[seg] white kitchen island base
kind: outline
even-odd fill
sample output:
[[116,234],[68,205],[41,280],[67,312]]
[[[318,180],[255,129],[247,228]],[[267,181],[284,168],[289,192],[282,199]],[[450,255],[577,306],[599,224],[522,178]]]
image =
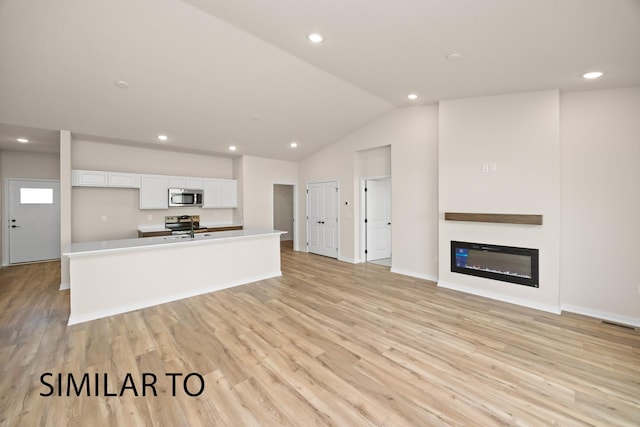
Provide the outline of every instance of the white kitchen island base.
[[283,232],[275,230],[252,230],[248,229],[213,233],[193,238],[158,237],[72,244],[64,254],[70,258],[70,293],[71,307],[69,321],[70,325],[173,301],[281,275],[280,260],[280,236]]

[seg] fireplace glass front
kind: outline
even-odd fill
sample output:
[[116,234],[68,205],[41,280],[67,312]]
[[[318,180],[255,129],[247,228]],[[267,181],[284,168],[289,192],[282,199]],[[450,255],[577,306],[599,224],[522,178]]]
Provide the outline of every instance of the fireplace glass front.
[[539,287],[538,278],[539,250],[535,249],[466,242],[451,241],[451,271],[454,272],[534,287]]

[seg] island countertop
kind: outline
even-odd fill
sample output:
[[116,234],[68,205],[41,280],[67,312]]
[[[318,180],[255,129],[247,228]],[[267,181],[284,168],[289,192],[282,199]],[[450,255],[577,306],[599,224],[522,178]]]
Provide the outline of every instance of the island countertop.
[[[224,222],[204,221],[200,221],[199,225],[202,228],[207,228],[214,229],[218,228],[235,227],[239,227],[243,226],[243,222]],[[166,228],[165,224],[143,224],[138,226],[138,231],[143,232],[156,232],[171,231],[170,229]]]
[[70,310],[69,325],[123,313],[244,284],[281,276],[280,261],[280,234],[285,232],[271,229],[243,229],[237,230],[201,233],[192,238],[188,235],[163,236],[79,243],[72,243],[63,254],[69,258],[70,270]]
[[287,233],[284,231],[269,229],[247,228],[240,230],[198,233],[192,238],[188,235],[177,235],[123,239],[100,241],[73,243],[67,247],[63,253],[64,256],[72,257],[77,256],[113,252],[118,252],[145,249],[160,248],[168,246],[181,245],[189,245],[222,242],[230,240],[252,238]]

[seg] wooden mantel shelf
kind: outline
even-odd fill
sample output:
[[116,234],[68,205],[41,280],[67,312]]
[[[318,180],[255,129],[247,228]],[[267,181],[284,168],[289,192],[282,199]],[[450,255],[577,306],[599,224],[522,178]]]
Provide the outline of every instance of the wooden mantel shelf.
[[450,221],[486,222],[493,223],[523,224],[530,225],[542,225],[543,221],[543,216],[534,214],[499,214],[477,213],[467,213],[445,212],[445,220]]

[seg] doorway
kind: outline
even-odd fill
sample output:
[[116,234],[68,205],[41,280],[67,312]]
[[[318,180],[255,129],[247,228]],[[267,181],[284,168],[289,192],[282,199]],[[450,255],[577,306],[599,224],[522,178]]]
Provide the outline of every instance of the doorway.
[[390,178],[382,178],[380,179],[368,179],[364,181],[365,215],[365,259],[366,261],[391,267],[391,182]]
[[295,191],[295,186],[291,184],[273,184],[273,228],[277,230],[286,231],[286,234],[281,234],[281,244],[293,249],[295,239],[294,235],[295,231],[295,215],[294,217],[295,207],[294,199]]
[[338,185],[337,181],[330,181],[326,182],[317,182],[307,184],[307,250],[311,253],[327,256],[333,258],[338,258]]
[[60,184],[58,180],[41,180],[15,179],[9,178],[6,182],[5,210],[6,226],[5,246],[8,254],[3,261],[11,264],[60,259]]

